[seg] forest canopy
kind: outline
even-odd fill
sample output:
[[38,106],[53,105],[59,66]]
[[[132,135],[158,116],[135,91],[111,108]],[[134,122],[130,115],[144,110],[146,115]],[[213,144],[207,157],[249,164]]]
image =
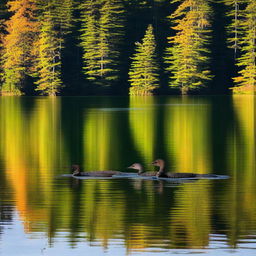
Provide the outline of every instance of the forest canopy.
[[215,94],[233,93],[254,94],[256,85],[256,0],[250,0],[66,0],[1,0],[0,5],[0,95],[81,95],[104,94],[123,95],[180,94],[192,94],[196,93]]

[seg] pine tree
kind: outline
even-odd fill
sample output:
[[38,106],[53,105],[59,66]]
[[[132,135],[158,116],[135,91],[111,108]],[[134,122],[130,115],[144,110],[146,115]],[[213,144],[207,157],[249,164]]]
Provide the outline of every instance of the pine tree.
[[239,46],[239,42],[241,37],[240,24],[242,16],[241,13],[241,6],[243,5],[244,1],[245,0],[224,0],[225,5],[229,8],[229,10],[227,14],[227,17],[231,17],[231,23],[228,25],[227,30],[228,28],[229,37],[228,39],[229,47],[234,49],[234,57],[236,58],[238,52]]
[[38,43],[38,58],[36,68],[39,78],[36,83],[38,85],[36,89],[47,95],[54,96],[58,93],[60,89],[62,84],[60,76],[61,76],[61,69],[60,71],[61,63],[60,56],[59,41],[55,39],[57,38],[57,33],[54,29],[54,23],[49,13],[46,13],[44,18],[41,22],[41,28]]
[[101,14],[99,22],[100,26],[99,33],[100,31],[99,37],[100,67],[100,76],[107,80],[114,80],[118,79],[119,68],[120,44],[122,40],[123,34],[123,15],[124,13],[122,1],[118,0],[106,0],[100,11]]
[[253,0],[246,0],[246,5],[245,9],[242,13],[243,18],[242,19],[240,27],[242,32],[242,36],[240,40],[241,50],[241,56],[237,60],[237,65],[240,69],[238,73],[240,74],[239,76],[234,78],[234,81],[237,85],[237,87],[233,87],[233,92],[238,93],[255,93],[256,89],[256,2]]
[[3,78],[4,82],[2,88],[1,87],[2,94],[15,95],[20,95],[22,87],[22,82],[24,82],[25,76],[28,74],[33,62],[32,58],[31,49],[33,46],[38,30],[38,24],[35,19],[35,14],[36,8],[34,0],[15,0],[11,1],[8,1],[8,11],[14,14],[5,23],[7,35],[3,38]]
[[53,96],[60,92],[60,90],[62,87],[61,72],[62,62],[62,52],[64,48],[65,36],[70,33],[70,30],[72,26],[72,20],[73,0],[38,0],[37,5],[38,5],[39,13],[38,18],[40,22],[40,28],[39,39],[37,43],[37,63],[35,69],[35,75],[38,79],[36,82],[37,86],[36,90],[42,91],[42,94]]
[[206,46],[209,39],[208,35],[210,26],[209,19],[211,11],[209,4],[209,0],[173,0],[172,3],[181,2],[177,9],[175,11],[170,17],[175,26],[171,28],[177,31],[175,35],[169,38],[169,42],[170,46],[167,48],[166,61],[168,66],[167,69],[170,75],[170,81],[169,85],[180,89],[182,94],[187,94],[189,90],[198,89],[204,85],[205,81],[211,78],[210,73],[206,66],[208,59],[207,55],[208,51]]
[[81,40],[81,44],[80,44],[83,49],[84,68],[84,72],[88,80],[96,80],[100,76],[99,67],[99,29],[98,18],[99,14],[100,2],[98,1],[88,0],[79,7],[82,9],[82,19]]
[[55,22],[54,22],[56,27],[57,24],[58,29],[60,34],[66,34],[70,33],[70,29],[72,28],[73,10],[73,4],[74,6],[73,0],[55,0],[54,4],[55,6],[55,8],[53,8],[54,18]]
[[54,25],[54,30],[59,33],[58,34],[59,37],[64,37],[62,36],[71,32],[70,30],[72,27],[73,11],[73,7],[74,5],[73,0],[37,0],[37,7],[39,11],[38,18],[40,20],[44,19],[45,12],[48,12],[48,14],[51,18]]
[[146,33],[141,43],[137,42],[136,45],[136,51],[132,59],[133,60],[131,66],[129,73],[129,80],[131,84],[130,91],[130,95],[148,95],[152,94],[153,90],[158,88],[159,78],[158,79],[159,74],[159,70],[157,62],[156,53],[156,45],[152,25],[149,25],[146,31]]
[[92,80],[95,83],[107,86],[112,80],[117,80],[119,76],[120,52],[120,47],[122,43],[123,36],[124,18],[123,19],[124,12],[124,8],[121,0],[95,0],[97,1],[88,0],[81,5],[82,13],[81,45],[83,49],[84,68],[85,74],[88,80]]

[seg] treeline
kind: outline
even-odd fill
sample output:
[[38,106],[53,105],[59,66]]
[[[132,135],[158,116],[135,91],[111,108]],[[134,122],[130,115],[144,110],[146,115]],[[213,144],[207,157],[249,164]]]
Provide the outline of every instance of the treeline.
[[226,93],[230,91],[237,93],[254,93],[256,84],[256,0],[112,0],[2,0],[0,4],[0,53],[1,95],[37,94],[48,95],[106,94],[119,94],[146,95],[154,93],[180,93],[185,94],[198,92],[202,93]]

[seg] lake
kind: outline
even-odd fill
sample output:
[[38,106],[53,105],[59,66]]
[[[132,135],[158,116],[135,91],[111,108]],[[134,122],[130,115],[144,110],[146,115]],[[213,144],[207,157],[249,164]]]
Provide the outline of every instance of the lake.
[[[0,255],[6,256],[67,255],[117,255],[169,255],[173,254],[186,255],[256,255],[256,222],[255,111],[256,96],[212,96],[124,97],[60,97],[56,98],[36,97],[0,97]],[[135,162],[143,163],[146,170],[153,171],[154,167],[150,163],[157,158],[166,159],[167,169],[172,172],[184,172],[209,173],[229,175],[230,179],[220,180],[198,180],[183,182],[174,182],[159,180],[127,179],[100,179],[80,180],[61,175],[70,173],[71,164],[80,164],[84,170],[118,170],[127,172],[126,167]]]

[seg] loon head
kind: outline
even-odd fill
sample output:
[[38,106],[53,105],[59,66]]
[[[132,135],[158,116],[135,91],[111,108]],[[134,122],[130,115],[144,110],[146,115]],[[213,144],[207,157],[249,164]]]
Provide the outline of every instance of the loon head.
[[75,164],[71,166],[71,169],[73,173],[71,173],[75,176],[79,176],[81,171],[80,170],[80,166]]
[[140,174],[144,172],[143,169],[142,165],[139,163],[135,163],[133,164],[127,168],[138,170],[138,174]]

